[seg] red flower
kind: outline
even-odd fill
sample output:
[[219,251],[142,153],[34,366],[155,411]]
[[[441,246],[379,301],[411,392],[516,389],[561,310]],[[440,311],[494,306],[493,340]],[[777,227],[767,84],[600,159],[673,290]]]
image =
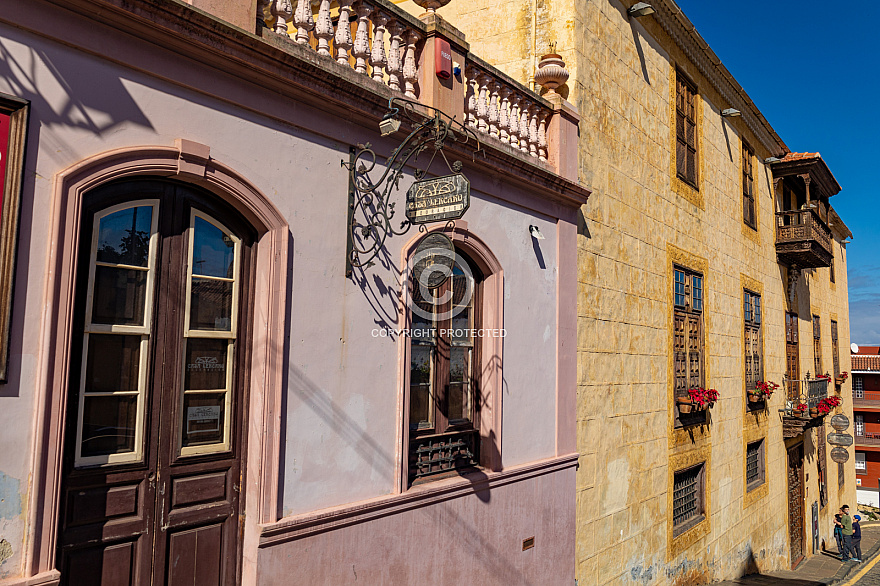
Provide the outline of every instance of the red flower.
[[692,402],[700,409],[709,408],[719,399],[719,394],[715,389],[694,388],[688,390],[688,393]]

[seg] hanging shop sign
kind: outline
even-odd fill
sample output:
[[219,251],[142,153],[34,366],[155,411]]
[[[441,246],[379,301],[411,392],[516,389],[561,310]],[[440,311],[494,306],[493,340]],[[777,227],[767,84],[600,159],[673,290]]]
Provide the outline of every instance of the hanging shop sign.
[[433,232],[423,237],[417,246],[412,258],[413,260],[412,273],[414,281],[414,286],[422,285],[430,289],[438,288],[451,276],[455,260],[455,251],[451,239],[441,233]]
[[[389,110],[379,124],[381,136],[390,136],[399,131],[405,122],[412,130],[399,146],[394,149],[382,165],[369,143],[350,148],[350,160],[341,162],[349,171],[346,259],[346,276],[351,277],[354,268],[365,269],[374,265],[375,258],[384,252],[387,238],[404,235],[414,224],[422,231],[426,231],[424,224],[431,222],[450,222],[463,216],[470,204],[470,184],[461,172],[463,166],[460,160],[449,161],[443,148],[454,144],[458,150],[475,143],[472,157],[481,152],[479,139],[473,130],[438,109],[401,97],[389,99]],[[429,155],[427,164],[412,171],[415,181],[407,192],[405,218],[397,224],[393,194],[398,191],[403,176],[423,152]],[[442,159],[451,174],[425,180],[434,159]]]
[[848,461],[849,457],[849,453],[845,448],[841,447],[836,447],[831,450],[831,458],[834,462],[839,463],[844,463]]
[[29,103],[14,97],[0,94],[0,382],[5,382],[7,377],[12,298],[13,298],[14,263],[18,237],[21,193],[25,152],[25,144]]
[[849,427],[850,423],[849,419],[845,415],[841,414],[835,414],[830,420],[830,424],[836,431],[841,432],[845,431]]
[[830,445],[836,446],[847,447],[853,445],[853,438],[850,434],[840,433],[832,433],[827,436],[827,440]]
[[469,181],[461,174],[456,174],[415,182],[407,192],[406,209],[406,216],[411,224],[423,224],[433,222],[454,220],[462,217],[469,207],[470,199],[470,188]]

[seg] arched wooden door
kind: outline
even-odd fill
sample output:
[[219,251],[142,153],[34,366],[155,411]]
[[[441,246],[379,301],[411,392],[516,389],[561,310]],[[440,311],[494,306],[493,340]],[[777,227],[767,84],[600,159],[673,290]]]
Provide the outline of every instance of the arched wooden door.
[[73,586],[162,585],[206,586],[238,583],[240,560],[240,513],[247,396],[246,371],[248,348],[251,250],[254,234],[236,213],[208,193],[164,180],[137,180],[107,185],[87,195],[82,215],[76,296],[77,313],[69,383],[64,472],[58,545],[62,583]]

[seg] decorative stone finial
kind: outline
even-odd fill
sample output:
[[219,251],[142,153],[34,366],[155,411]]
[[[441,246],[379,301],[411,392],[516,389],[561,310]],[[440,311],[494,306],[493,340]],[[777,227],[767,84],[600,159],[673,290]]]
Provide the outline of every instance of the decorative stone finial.
[[535,75],[535,82],[548,90],[548,93],[555,94],[557,88],[565,83],[569,77],[569,73],[560,55],[552,52],[555,48],[555,43],[550,43],[550,47],[551,53],[542,56],[538,65],[538,69]]
[[442,7],[448,4],[452,0],[413,0],[417,5],[426,10],[427,13],[434,13],[437,9]]

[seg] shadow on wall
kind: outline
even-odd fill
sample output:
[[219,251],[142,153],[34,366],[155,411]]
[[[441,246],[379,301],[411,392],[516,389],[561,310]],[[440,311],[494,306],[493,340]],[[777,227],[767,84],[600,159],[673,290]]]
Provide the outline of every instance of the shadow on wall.
[[[24,177],[21,200],[20,232],[15,269],[15,288],[10,336],[9,369],[8,383],[0,386],[0,397],[20,396],[19,382],[22,371],[32,367],[22,365],[22,344],[26,311],[30,256],[28,241],[34,228],[36,182],[37,178],[35,165],[42,144],[44,153],[51,157],[58,153],[64,153],[56,162],[66,167],[71,153],[77,159],[82,157],[74,145],[67,143],[55,133],[51,132],[52,127],[78,128],[99,136],[124,123],[131,123],[148,128],[153,126],[125,88],[121,79],[103,76],[99,81],[89,77],[76,63],[72,53],[59,52],[53,60],[44,52],[31,48],[25,61],[14,55],[9,40],[0,42],[0,77],[13,95],[29,101],[30,109]],[[44,219],[36,224],[46,230]],[[51,177],[42,177],[45,182]]]

